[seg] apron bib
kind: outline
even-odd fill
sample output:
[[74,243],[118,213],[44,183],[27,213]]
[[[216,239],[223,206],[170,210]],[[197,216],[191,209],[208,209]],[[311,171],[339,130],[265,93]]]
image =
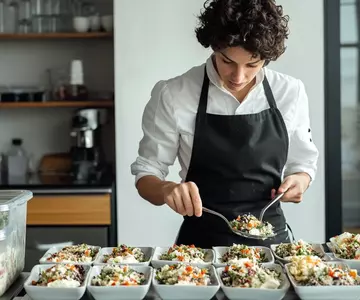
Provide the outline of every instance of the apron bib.
[[[269,108],[259,113],[246,115],[223,115],[207,114],[209,79],[205,68],[203,84],[197,113],[192,154],[186,180],[196,183],[204,206],[221,213],[229,220],[235,219],[238,215],[249,212],[258,217],[262,208],[271,200],[271,189],[280,187],[282,171],[286,163],[289,144],[287,130],[281,114],[277,106],[266,76],[263,81],[263,85]],[[275,238],[263,241],[244,238],[236,235],[230,231],[225,222],[219,218],[210,214],[203,213],[202,217],[185,217],[177,238],[176,244],[191,244],[208,249],[214,246],[230,246],[234,243],[255,246],[261,246],[289,241],[289,237],[285,218],[279,201],[267,210],[263,219],[271,223],[278,234]]]

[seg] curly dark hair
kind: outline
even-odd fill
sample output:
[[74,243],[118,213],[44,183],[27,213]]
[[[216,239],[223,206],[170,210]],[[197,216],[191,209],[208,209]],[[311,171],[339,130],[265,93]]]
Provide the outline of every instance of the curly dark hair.
[[206,48],[210,47],[215,51],[231,47],[239,46],[252,53],[255,57],[259,56],[268,62],[274,61],[282,55],[285,51],[285,41],[288,37],[289,32],[288,25],[289,17],[283,14],[283,9],[281,5],[276,5],[275,0],[207,0],[204,5],[204,9],[198,17],[200,22],[199,26],[195,30],[198,41]]

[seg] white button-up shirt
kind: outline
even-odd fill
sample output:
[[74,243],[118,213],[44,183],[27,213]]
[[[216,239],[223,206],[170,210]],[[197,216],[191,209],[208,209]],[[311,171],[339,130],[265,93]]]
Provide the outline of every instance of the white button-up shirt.
[[[139,147],[139,155],[136,160],[131,166],[131,171],[137,182],[142,176],[152,175],[164,180],[168,174],[168,167],[173,164],[177,156],[181,167],[180,177],[185,180],[189,166],[192,151],[195,127],[195,121],[202,87],[205,64],[193,68],[182,75],[165,81],[161,81],[156,84],[151,93],[151,98],[145,108],[143,116],[142,127],[144,134]],[[273,93],[275,100],[285,122],[289,138],[289,146],[287,163],[283,171],[284,176],[299,172],[307,172],[313,180],[317,169],[318,151],[312,139],[308,108],[308,100],[303,83],[299,80],[264,67],[257,75],[255,85],[241,104],[233,95],[222,86],[219,76],[210,57],[206,63],[207,74],[210,80],[207,113],[223,115],[237,115],[258,113],[269,108],[269,104],[265,95],[262,83],[265,74]]]

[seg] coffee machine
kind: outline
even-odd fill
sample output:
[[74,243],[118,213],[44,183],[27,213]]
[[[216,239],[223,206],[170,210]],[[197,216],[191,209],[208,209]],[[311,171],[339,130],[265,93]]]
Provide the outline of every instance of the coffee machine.
[[98,109],[90,108],[88,109],[81,109],[76,111],[72,119],[70,135],[72,139],[71,147],[72,169],[71,173],[75,181],[80,182],[89,182],[98,181],[105,166],[104,161],[103,153],[101,145],[101,129],[107,120],[107,109]]

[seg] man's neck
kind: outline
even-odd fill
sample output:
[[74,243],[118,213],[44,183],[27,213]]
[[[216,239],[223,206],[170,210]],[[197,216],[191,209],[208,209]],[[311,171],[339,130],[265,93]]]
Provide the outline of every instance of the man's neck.
[[234,97],[241,103],[242,103],[248,94],[254,86],[256,82],[256,76],[254,79],[241,90],[238,92],[234,92],[236,93],[231,92]]

